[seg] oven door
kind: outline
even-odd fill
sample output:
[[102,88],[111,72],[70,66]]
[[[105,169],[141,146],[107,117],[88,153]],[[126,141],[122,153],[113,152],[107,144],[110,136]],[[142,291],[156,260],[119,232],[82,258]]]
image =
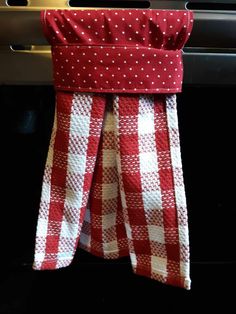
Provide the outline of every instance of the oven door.
[[[63,308],[72,311],[76,303],[78,308],[81,302],[90,302],[99,309],[116,304],[116,308],[128,306],[164,309],[167,313],[178,310],[185,311],[184,306],[190,300],[197,310],[201,310],[202,303],[207,310],[233,308],[233,297],[230,284],[235,274],[236,261],[235,254],[234,216],[235,208],[234,190],[235,162],[235,139],[233,107],[235,97],[236,73],[236,1],[154,1],[109,1],[109,5],[104,1],[98,1],[99,6],[144,7],[163,9],[194,9],[195,19],[193,31],[184,51],[184,80],[183,93],[178,95],[178,110],[184,175],[188,207],[191,251],[191,268],[192,290],[188,292],[165,286],[147,279],[132,275],[129,260],[125,258],[117,261],[104,261],[79,250],[71,267],[56,271],[36,272],[31,269],[42,178],[54,113],[54,90],[52,84],[52,72],[50,51],[40,29],[39,10],[46,6],[43,1],[0,1],[0,99],[2,114],[3,138],[3,172],[3,198],[0,225],[0,239],[2,255],[0,273],[0,313],[43,313],[46,303],[48,309],[58,310]],[[47,7],[67,7],[67,1],[47,1]],[[95,6],[91,1],[68,1],[71,6]],[[43,301],[39,303],[39,297],[43,292]]]

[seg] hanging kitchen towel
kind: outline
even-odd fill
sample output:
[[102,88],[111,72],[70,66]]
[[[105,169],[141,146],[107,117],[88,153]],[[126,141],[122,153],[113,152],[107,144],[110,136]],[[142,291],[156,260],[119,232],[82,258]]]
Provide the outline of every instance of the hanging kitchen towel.
[[182,56],[182,48],[190,34],[193,22],[192,12],[186,11],[156,10],[102,10],[46,10],[40,13],[45,35],[52,47],[52,53],[56,99],[56,112],[44,175],[36,238],[34,269],[54,269],[67,266],[71,263],[77,248],[81,247],[95,255],[107,258],[116,258],[129,255],[134,272],[173,285],[190,289],[189,266],[189,246],[186,204],[181,162],[175,93],[181,91],[183,73]]

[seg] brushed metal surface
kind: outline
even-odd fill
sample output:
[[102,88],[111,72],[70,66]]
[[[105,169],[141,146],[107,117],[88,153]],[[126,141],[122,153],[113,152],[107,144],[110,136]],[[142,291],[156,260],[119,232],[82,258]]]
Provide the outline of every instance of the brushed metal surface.
[[[189,40],[186,45],[187,48],[183,58],[185,63],[184,80],[184,84],[197,85],[236,85],[236,11],[226,10],[227,11],[214,10],[222,0],[196,0],[186,1],[178,0],[174,1],[162,0],[154,0],[150,1],[150,8],[163,9],[185,9],[187,3],[208,3],[212,9],[207,11],[197,10],[194,13],[194,26]],[[67,0],[28,0],[28,6],[20,7],[8,6],[6,0],[0,0],[0,84],[39,85],[52,84],[52,69],[50,48],[43,34],[39,19],[40,17],[39,13],[42,8],[65,8],[70,9]],[[31,50],[14,51],[9,47],[12,45],[24,45],[31,46]],[[226,2],[236,4],[236,0],[223,1]],[[110,6],[112,7],[113,0],[109,0]],[[75,8],[72,9],[82,9],[81,7]],[[127,0],[123,0],[119,2],[124,2]]]

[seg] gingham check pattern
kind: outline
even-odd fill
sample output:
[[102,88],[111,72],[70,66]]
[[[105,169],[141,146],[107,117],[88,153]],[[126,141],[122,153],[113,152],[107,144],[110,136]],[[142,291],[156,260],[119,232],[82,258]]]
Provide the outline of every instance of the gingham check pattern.
[[57,97],[57,110],[44,177],[40,210],[37,231],[34,269],[50,269],[59,268],[70,264],[78,245],[96,255],[108,258],[116,258],[129,255],[135,273],[150,277],[165,283],[190,288],[189,269],[189,250],[186,206],[181,161],[175,96],[157,95],[112,95],[114,96],[58,92]]

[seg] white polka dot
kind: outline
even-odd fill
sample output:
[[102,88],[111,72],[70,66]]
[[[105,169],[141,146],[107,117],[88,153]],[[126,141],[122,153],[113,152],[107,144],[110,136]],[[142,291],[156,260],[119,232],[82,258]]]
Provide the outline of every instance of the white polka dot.
[[126,77],[126,74],[123,74],[123,77]]
[[113,74],[110,76],[114,77],[116,75]]
[[167,71],[166,67],[165,69],[164,67],[164,71]]
[[152,71],[155,71],[156,69],[157,68],[152,68]]
[[160,75],[157,75],[158,78],[160,78]]
[[149,78],[149,75],[146,75],[147,78]]
[[132,84],[132,82],[129,82],[129,84]]
[[137,78],[138,76],[136,73],[135,77]]
[[143,85],[143,82],[141,80],[140,84]]
[[160,61],[157,63],[162,64],[162,62]]
[[154,85],[154,82],[151,82],[152,85]]
[[144,68],[141,68],[141,71],[144,71]]
[[83,65],[83,69],[86,69],[85,65],[84,67]]
[[163,21],[166,22],[166,19],[164,17]]
[[68,64],[69,60],[68,59],[65,60]]
[[103,77],[103,74],[100,74],[100,77]]
[[94,70],[97,70],[97,67],[94,67]]
[[165,85],[165,82],[163,80],[162,84]]
[[117,68],[120,72],[121,68],[120,67]]
[[74,66],[71,66],[71,69],[74,69]]
[[120,84],[119,80],[118,82],[117,80],[117,84]]
[[92,74],[90,73],[88,75],[90,78]]
[[173,82],[174,86],[176,83],[177,82]]
[[129,70],[132,71],[133,70],[130,66]]

